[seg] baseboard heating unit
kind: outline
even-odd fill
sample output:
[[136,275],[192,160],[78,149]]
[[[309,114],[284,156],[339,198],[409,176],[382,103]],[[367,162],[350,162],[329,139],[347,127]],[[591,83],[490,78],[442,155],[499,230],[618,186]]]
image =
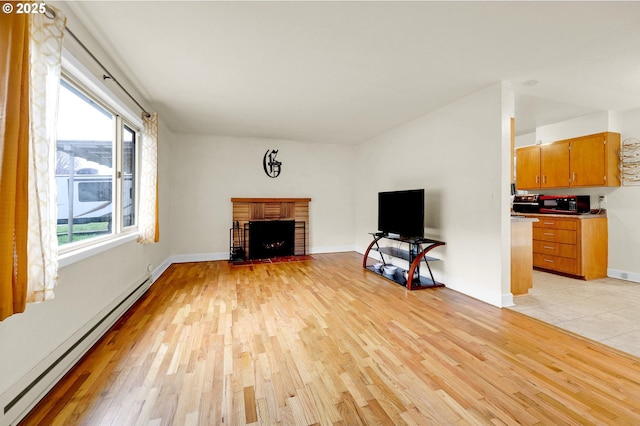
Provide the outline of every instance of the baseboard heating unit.
[[6,401],[0,414],[0,426],[16,425],[56,384],[123,315],[150,287],[152,283],[152,279],[150,275],[140,280],[127,291],[123,293],[123,297],[115,302],[97,315],[51,354],[29,373],[24,380],[16,384],[4,394],[2,400]]

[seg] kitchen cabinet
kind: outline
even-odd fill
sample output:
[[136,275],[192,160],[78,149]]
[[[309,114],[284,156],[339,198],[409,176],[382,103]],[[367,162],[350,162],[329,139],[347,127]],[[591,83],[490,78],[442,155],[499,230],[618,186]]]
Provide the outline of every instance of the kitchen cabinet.
[[569,186],[570,166],[570,143],[566,142],[557,142],[540,146],[541,166],[541,183],[540,188],[560,188]]
[[575,276],[588,280],[606,277],[608,262],[608,232],[607,217],[600,215],[587,215],[571,217],[556,215],[528,215],[526,216],[539,219],[533,223],[533,267]]
[[535,145],[516,149],[516,187],[519,189],[527,189],[540,188],[540,145]]
[[570,173],[570,187],[593,186],[619,186],[620,182],[618,176],[618,157],[617,153],[620,147],[620,134],[608,132],[572,139],[570,142],[570,164],[571,168]]
[[552,143],[543,145],[527,146],[516,150],[516,185],[517,189],[528,189],[557,188],[568,187],[570,174],[569,165],[569,143]]
[[620,182],[617,174],[618,166],[618,158],[617,154],[620,144],[620,133],[605,132],[554,142],[549,144],[529,146],[516,149],[516,188],[522,189],[566,188],[573,187],[619,186]]

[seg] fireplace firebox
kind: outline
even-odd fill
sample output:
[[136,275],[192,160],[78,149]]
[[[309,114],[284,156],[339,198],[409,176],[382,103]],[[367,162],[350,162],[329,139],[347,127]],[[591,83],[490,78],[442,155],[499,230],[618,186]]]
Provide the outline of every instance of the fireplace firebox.
[[294,255],[295,247],[295,220],[268,220],[264,221],[249,221],[249,259],[263,259]]

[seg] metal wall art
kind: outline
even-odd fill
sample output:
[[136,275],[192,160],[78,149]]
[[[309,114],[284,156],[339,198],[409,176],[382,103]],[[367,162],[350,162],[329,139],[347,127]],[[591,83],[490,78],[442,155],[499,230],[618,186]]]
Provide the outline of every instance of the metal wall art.
[[266,174],[271,178],[276,178],[280,175],[281,171],[282,162],[276,160],[277,155],[279,150],[267,150],[263,158],[263,167]]

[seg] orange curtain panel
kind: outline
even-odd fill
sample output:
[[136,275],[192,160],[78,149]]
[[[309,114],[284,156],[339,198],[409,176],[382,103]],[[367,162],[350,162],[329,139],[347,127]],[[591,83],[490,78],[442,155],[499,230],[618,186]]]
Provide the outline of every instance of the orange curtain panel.
[[0,321],[15,313],[24,311],[26,304],[27,281],[28,190],[29,103],[29,24],[28,15],[8,14],[0,14]]

